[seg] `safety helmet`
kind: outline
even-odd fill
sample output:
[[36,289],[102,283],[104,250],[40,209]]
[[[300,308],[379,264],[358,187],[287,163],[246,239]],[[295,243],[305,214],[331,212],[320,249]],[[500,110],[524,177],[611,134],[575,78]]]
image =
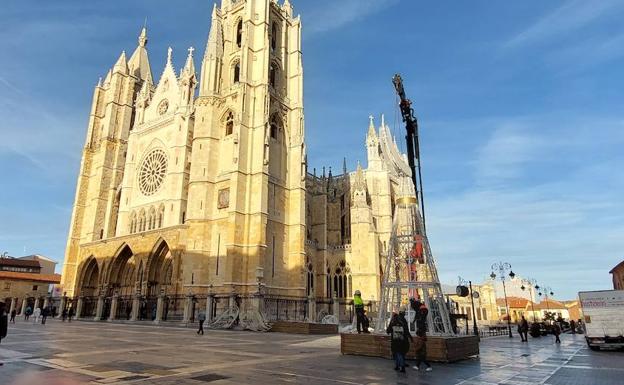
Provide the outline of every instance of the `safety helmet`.
[[354,295],[360,296],[361,294],[362,293],[358,290],[355,290]]

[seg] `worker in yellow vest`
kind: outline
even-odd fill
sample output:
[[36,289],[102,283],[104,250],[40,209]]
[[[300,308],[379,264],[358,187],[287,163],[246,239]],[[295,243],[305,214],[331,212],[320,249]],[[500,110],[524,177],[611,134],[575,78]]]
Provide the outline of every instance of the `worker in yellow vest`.
[[369,333],[368,329],[364,325],[366,324],[365,319],[364,305],[363,301],[361,297],[361,292],[357,289],[354,294],[353,301],[354,306],[355,310],[356,318],[357,325],[356,326],[358,334],[363,333]]

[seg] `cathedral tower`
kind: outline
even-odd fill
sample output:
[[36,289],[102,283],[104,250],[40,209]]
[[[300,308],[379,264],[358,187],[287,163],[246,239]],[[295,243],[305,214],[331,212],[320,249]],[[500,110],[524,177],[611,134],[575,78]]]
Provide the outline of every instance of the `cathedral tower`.
[[80,244],[108,238],[115,236],[120,198],[120,190],[124,167],[129,133],[132,130],[135,100],[142,84],[151,81],[151,71],[146,48],[147,42],[147,31],[143,28],[138,40],[138,45],[128,61],[124,51],[107,74],[104,81],[100,80],[95,88],[88,126],[86,143],[83,150],[67,244],[62,278],[64,286],[68,287],[71,295],[76,275]]
[[305,160],[303,102],[303,77],[301,47],[301,21],[292,17],[292,7],[288,0],[282,5],[273,0],[223,0],[220,7],[214,6],[207,47],[202,61],[199,96],[195,103],[196,108],[189,187],[187,221],[188,227],[185,281],[201,285],[212,284],[216,291],[244,293],[255,292],[259,283],[266,285],[267,293],[302,295],[304,290],[303,278],[305,219]]

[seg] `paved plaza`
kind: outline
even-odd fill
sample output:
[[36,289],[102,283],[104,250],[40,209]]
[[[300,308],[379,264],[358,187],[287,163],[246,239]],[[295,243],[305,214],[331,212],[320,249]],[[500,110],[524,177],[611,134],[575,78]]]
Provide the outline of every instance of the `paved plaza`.
[[9,335],[0,345],[0,360],[5,364],[0,369],[0,385],[25,384],[197,384],[394,384],[469,385],[484,384],[519,385],[538,384],[561,385],[599,385],[622,384],[624,376],[624,352],[594,352],[587,349],[582,336],[564,334],[560,346],[553,344],[553,338],[531,339],[529,344],[521,343],[519,338],[495,337],[482,340],[481,357],[451,364],[433,364],[434,370],[427,373],[410,370],[405,374],[395,372],[391,360],[340,355],[339,350],[340,340],[338,336],[307,336],[276,333],[259,333],[228,331],[208,331],[200,337],[191,329],[107,323],[83,322],[64,323],[53,319],[44,325],[21,322],[10,326]]

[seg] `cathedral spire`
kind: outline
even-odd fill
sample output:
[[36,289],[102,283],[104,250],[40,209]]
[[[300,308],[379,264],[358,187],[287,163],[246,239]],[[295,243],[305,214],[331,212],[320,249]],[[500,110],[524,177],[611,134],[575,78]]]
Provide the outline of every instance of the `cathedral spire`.
[[138,40],[138,45],[128,62],[130,74],[143,81],[148,80],[153,84],[152,73],[146,48],[148,40],[146,27],[143,25]]
[[128,72],[128,65],[125,51],[122,51],[121,55],[120,56],[115,64],[113,68],[113,72],[119,72],[123,74],[127,74]]
[[202,63],[200,85],[200,95],[204,95],[218,93],[219,89],[221,69],[223,60],[224,46],[223,29],[220,11],[217,7],[215,3],[213,8],[211,26],[205,51]]
[[367,146],[375,146],[377,143],[377,139],[378,139],[374,124],[374,118],[371,114],[369,117],[370,121],[368,130],[367,135],[367,141],[366,139]]

